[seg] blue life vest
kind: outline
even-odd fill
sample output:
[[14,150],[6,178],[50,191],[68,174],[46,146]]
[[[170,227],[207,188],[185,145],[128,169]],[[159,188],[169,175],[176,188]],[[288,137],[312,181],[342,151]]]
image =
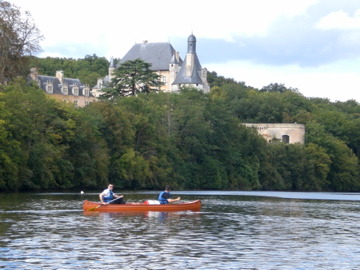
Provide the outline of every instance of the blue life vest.
[[171,197],[171,194],[168,192],[164,191],[160,193],[158,199],[161,205],[162,204],[167,204],[168,202],[168,200],[167,199]]
[[107,196],[103,196],[103,198],[104,202],[108,202],[113,200],[114,199],[113,192],[111,191],[109,191],[109,195]]

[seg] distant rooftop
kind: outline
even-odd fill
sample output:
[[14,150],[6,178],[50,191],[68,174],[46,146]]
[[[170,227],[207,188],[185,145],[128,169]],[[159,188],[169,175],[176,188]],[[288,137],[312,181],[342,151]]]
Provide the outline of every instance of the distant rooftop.
[[[142,43],[138,43],[133,46],[129,51],[120,61],[118,65],[130,60],[132,61],[139,58],[145,62],[151,64],[150,69],[155,71],[158,70],[169,70],[169,65],[172,60],[173,56],[176,52],[170,43],[163,42],[153,43],[148,43],[146,40]],[[180,60],[181,64],[182,62],[181,58]]]

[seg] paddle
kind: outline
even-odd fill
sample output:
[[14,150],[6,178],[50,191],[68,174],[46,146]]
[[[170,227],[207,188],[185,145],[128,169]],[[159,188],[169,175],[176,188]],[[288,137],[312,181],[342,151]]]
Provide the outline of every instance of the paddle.
[[110,201],[106,204],[101,204],[95,207],[90,208],[86,211],[93,211],[98,208],[104,205],[106,205],[120,198],[116,198]]

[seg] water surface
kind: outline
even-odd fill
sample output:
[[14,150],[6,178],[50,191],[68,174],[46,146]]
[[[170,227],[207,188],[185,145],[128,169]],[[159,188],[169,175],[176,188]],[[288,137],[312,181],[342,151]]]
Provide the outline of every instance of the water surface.
[[[360,194],[269,192],[221,192],[199,191],[197,192],[173,192],[186,201],[201,199],[203,204],[201,212],[143,213],[109,213],[83,212],[81,208],[83,199],[98,200],[97,194],[57,193],[35,194],[0,194],[0,268],[5,269],[359,269],[360,243],[360,215]],[[124,193],[127,201],[137,201],[156,198],[156,192]]]

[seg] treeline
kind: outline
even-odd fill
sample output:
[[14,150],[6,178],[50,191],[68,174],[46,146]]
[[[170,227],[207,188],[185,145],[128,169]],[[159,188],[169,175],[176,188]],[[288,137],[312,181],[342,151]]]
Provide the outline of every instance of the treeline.
[[99,57],[95,54],[91,55],[86,55],[84,59],[63,58],[57,57],[47,57],[45,58],[29,57],[29,66],[28,71],[32,67],[36,67],[40,75],[56,76],[56,71],[60,70],[64,71],[64,76],[67,78],[75,78],[80,79],[81,82],[88,85],[92,87],[97,83],[97,79],[104,77],[108,74],[109,62],[105,57]]
[[[325,99],[310,99],[304,97],[294,89],[287,89],[277,84],[271,85],[261,91],[210,73],[217,86],[213,86],[209,95],[193,89],[184,89],[178,94],[165,93],[151,94],[142,94],[136,97],[118,98],[110,102],[100,101],[83,108],[75,109],[72,105],[56,101],[36,87],[28,85],[23,81],[16,81],[3,88],[0,94],[0,191],[86,190],[103,188],[110,181],[120,189],[134,190],[139,189],[161,189],[167,183],[179,189],[273,190],[312,191],[360,191],[359,165],[360,143],[360,105],[354,101],[332,103]],[[269,144],[253,130],[242,126],[243,122],[284,123],[298,122],[306,124],[306,145],[291,145],[280,143]]]

